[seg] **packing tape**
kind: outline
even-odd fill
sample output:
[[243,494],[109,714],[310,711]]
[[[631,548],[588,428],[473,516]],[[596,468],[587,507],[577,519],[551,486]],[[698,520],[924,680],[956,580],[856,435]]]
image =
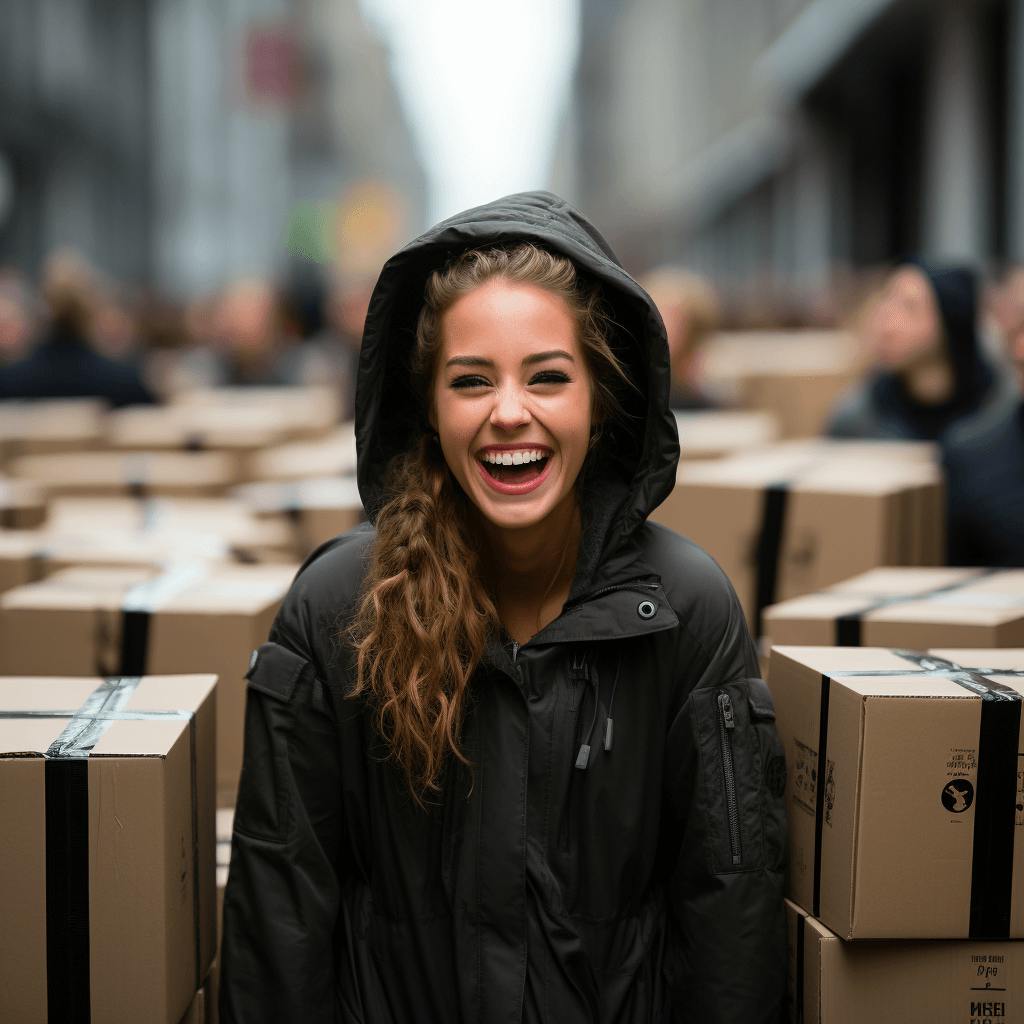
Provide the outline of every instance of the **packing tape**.
[[[940,657],[905,649],[890,650],[916,667],[909,669],[835,671],[839,677],[879,677],[909,674],[946,678],[978,695],[982,701],[975,802],[969,934],[970,939],[1004,939],[1009,938],[1016,814],[1016,785],[1022,697],[1017,691],[986,677],[994,675],[1024,678],[1024,669],[965,667]],[[828,712],[831,678],[826,672],[821,679],[815,811],[815,840],[813,864],[812,916],[820,916],[820,900],[828,734]]]
[[[877,610],[899,604],[921,600],[940,600],[944,596],[961,589],[982,579],[1006,570],[992,569],[983,569],[958,581],[917,594],[878,597],[856,611],[837,616],[835,622],[835,645],[843,647],[862,646],[862,625],[863,617]],[[1013,595],[997,595],[1001,597]]]
[[0,711],[0,719],[68,718],[69,722],[47,750],[45,765],[46,896],[48,1021],[52,1024],[91,1024],[88,758],[111,722],[129,720],[176,719],[188,721],[190,755],[191,822],[193,865],[194,990],[202,985],[198,811],[197,740],[194,711],[124,711],[124,706],[141,682],[140,677],[116,677],[103,680],[75,711],[35,709]]

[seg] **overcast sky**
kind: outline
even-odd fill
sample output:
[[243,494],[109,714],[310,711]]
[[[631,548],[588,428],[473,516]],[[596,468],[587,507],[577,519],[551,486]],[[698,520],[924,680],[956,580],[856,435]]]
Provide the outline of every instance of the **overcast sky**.
[[371,21],[378,26],[391,48],[398,85],[415,132],[431,186],[429,216],[432,223],[458,211],[514,191],[547,186],[555,140],[565,108],[578,45],[578,0],[359,0]]

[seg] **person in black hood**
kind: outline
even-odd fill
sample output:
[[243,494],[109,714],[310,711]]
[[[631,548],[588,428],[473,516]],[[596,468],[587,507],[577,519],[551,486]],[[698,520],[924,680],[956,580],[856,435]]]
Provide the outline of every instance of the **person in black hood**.
[[757,1024],[779,1020],[785,979],[783,758],[772,707],[736,595],[716,563],[692,543],[646,518],[673,488],[680,449],[669,404],[669,359],[662,321],[648,295],[627,275],[602,237],[578,212],[550,192],[515,194],[447,219],[387,262],[371,299],[360,357],[356,403],[359,490],[370,522],[324,545],[305,562],[248,673],[245,748],[224,906],[220,1005],[223,1024],[371,1022],[375,1024],[482,1022]]
[[947,561],[954,566],[1024,567],[1024,272],[1016,271],[1003,283],[997,306],[1001,330],[1016,379],[1017,397],[1003,413],[949,432],[941,448],[947,495]]
[[977,325],[977,286],[975,273],[966,267],[938,267],[917,261],[896,268],[868,315],[864,331],[878,367],[871,377],[841,398],[825,431],[832,437],[908,440],[939,440],[949,428],[975,418],[996,415],[1011,401],[1011,383],[985,357],[979,345]]

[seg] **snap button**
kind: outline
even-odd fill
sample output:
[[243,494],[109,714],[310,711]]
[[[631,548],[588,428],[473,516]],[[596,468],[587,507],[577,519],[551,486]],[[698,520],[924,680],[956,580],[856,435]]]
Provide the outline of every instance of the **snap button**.
[[645,600],[639,603],[637,607],[637,614],[644,619],[649,619],[653,618],[657,611],[657,606],[653,601]]
[[255,668],[259,658],[259,653],[258,649],[253,649],[250,656],[248,666],[247,672],[251,673]]

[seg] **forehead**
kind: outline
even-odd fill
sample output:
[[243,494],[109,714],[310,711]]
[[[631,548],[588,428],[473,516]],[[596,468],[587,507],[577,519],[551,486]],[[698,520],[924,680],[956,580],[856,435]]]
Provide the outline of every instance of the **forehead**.
[[460,297],[446,310],[441,319],[442,346],[446,357],[458,354],[472,354],[481,349],[488,349],[491,359],[504,354],[524,355],[533,350],[552,347],[553,341],[575,354],[578,350],[576,322],[565,300],[560,296],[539,286],[497,278],[489,281]]
[[895,272],[890,279],[888,291],[903,298],[921,302],[928,302],[932,298],[930,285],[924,273],[913,267],[903,267]]

